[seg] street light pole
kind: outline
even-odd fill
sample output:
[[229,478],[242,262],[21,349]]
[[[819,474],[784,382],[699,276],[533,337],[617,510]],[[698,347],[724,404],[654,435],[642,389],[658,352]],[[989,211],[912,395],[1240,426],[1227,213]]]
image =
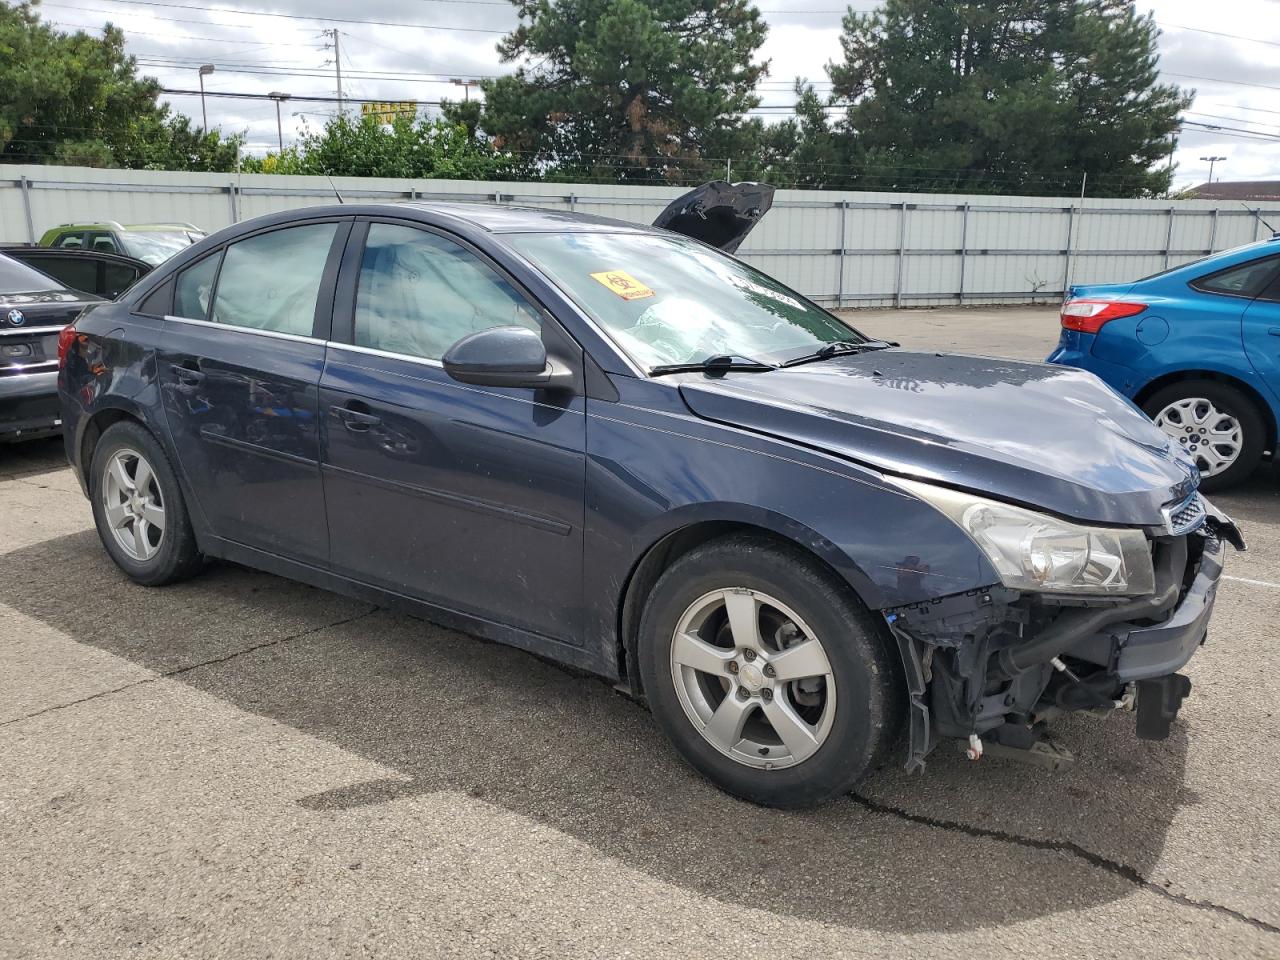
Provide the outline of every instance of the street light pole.
[[464,99],[469,103],[469,91],[471,87],[479,86],[479,81],[474,79],[452,79],[450,83],[464,87]]
[[211,64],[205,64],[200,66],[198,70],[202,113],[202,133],[206,132],[208,128],[204,86],[204,77],[215,72],[215,67]]
[[291,95],[287,93],[278,91],[267,94],[271,99],[275,101],[277,116],[278,140],[279,154],[283,154],[283,141],[281,111],[281,103],[285,100],[290,99]]
[[1208,182],[1212,185],[1213,179],[1214,166],[1216,162],[1225,162],[1229,157],[1221,156],[1208,156],[1199,158],[1202,161],[1206,161],[1210,164],[1209,171],[1209,177]]

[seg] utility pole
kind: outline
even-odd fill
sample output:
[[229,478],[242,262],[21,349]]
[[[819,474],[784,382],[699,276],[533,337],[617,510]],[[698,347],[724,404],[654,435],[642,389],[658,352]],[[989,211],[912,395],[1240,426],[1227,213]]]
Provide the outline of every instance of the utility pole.
[[204,86],[204,77],[215,72],[215,67],[211,64],[205,64],[200,66],[198,70],[202,113],[202,133],[207,132],[208,128]]
[[334,54],[334,60],[337,88],[338,110],[339,114],[344,113],[344,103],[340,60],[339,31],[336,27],[322,31],[327,35],[331,37]]
[[291,95],[287,93],[277,91],[269,93],[268,96],[275,102],[277,117],[278,139],[279,154],[283,154],[283,141],[281,111],[281,103],[285,100],[290,99]]

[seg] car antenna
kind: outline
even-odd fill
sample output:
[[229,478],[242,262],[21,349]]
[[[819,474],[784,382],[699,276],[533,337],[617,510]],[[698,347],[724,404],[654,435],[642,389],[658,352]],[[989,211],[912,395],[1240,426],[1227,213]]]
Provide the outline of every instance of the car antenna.
[[339,204],[344,204],[345,202],[334,184],[331,175],[326,174],[326,178],[328,179],[331,189],[332,189]]
[[1280,233],[1280,231],[1276,231],[1274,227],[1261,216],[1260,209],[1253,208],[1249,208],[1247,204],[1243,201],[1241,201],[1243,207],[1254,215],[1257,220],[1263,224],[1263,226],[1274,234]]

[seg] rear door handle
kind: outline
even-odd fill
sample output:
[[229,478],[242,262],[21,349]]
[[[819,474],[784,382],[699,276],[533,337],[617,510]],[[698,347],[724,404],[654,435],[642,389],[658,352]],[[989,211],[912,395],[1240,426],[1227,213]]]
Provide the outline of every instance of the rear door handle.
[[179,382],[185,385],[193,386],[203,382],[206,376],[198,367],[195,361],[186,361],[180,364],[175,363],[170,365],[171,370]]
[[347,430],[354,432],[367,432],[371,428],[382,424],[382,419],[375,415],[351,406],[341,406],[335,405],[330,408],[332,413],[342,421]]
[[1280,327],[1272,327],[1267,330],[1269,335],[1273,336],[1280,337]]

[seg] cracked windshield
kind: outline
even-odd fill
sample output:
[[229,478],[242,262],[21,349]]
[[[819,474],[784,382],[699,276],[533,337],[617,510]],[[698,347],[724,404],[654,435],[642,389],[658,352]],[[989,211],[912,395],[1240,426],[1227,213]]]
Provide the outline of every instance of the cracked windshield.
[[509,235],[506,239],[568,292],[638,364],[648,369],[672,364],[699,363],[711,357],[729,356],[774,364],[832,343],[865,341],[864,336],[771,278],[691,240],[675,237],[584,232]]

